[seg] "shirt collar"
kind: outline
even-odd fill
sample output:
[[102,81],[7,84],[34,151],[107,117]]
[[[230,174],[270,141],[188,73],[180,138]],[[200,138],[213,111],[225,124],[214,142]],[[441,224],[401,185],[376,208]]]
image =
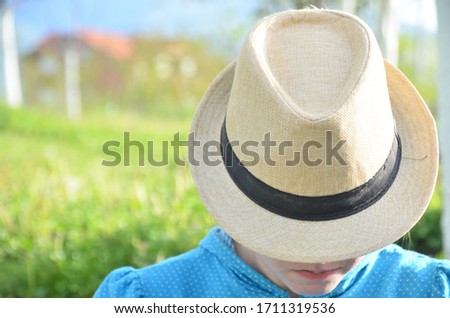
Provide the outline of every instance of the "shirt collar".
[[210,230],[208,235],[200,242],[200,246],[212,254],[215,255],[221,264],[230,275],[234,279],[240,282],[244,288],[249,289],[252,293],[261,297],[288,297],[288,293],[282,289],[251,267],[236,255],[231,238],[219,227],[215,227]]
[[[236,255],[232,241],[229,235],[219,227],[215,227],[210,230],[208,235],[200,242],[200,246],[217,257],[220,262],[230,273],[234,278],[242,282],[248,288],[255,290],[259,290],[269,297],[289,297],[288,292],[282,289],[267,278],[251,267]],[[327,294],[315,297],[338,297],[343,294],[361,277],[365,274],[378,253],[378,251],[364,256],[361,260],[342,280],[334,290]],[[312,297],[310,296],[304,296],[300,295],[299,297]]]

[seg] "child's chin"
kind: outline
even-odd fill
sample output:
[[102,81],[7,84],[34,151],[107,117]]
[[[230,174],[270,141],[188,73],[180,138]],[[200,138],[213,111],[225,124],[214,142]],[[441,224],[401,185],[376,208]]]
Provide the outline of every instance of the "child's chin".
[[331,292],[336,288],[337,284],[333,283],[325,283],[325,282],[322,284],[312,284],[304,285],[298,288],[293,288],[292,291],[295,295],[310,296],[322,296],[327,294]]

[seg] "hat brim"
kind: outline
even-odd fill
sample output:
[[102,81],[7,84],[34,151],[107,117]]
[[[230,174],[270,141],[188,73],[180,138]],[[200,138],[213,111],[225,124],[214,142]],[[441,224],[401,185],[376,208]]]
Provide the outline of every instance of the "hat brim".
[[[308,263],[329,262],[358,257],[379,249],[397,240],[410,230],[421,217],[430,201],[436,181],[438,166],[438,157],[437,134],[434,120],[421,96],[400,70],[385,61],[386,74],[390,98],[397,129],[402,145],[402,157],[399,171],[394,183],[382,198],[365,210],[351,216],[331,221],[304,221],[292,219],[275,214],[262,208],[241,192],[230,177],[223,163],[217,164],[208,164],[201,160],[203,153],[202,145],[209,141],[219,142],[221,128],[226,114],[228,101],[233,81],[235,66],[235,61],[222,71],[207,90],[196,112],[191,129],[195,139],[201,144],[190,148],[199,164],[190,164],[193,179],[203,203],[216,222],[235,240],[253,251],[279,260]],[[215,160],[222,160],[218,156]]]

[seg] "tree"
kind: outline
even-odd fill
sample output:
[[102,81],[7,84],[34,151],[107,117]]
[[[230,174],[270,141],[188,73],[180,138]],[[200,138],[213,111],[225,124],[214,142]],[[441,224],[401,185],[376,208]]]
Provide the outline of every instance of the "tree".
[[376,21],[376,26],[374,30],[375,34],[384,57],[392,64],[397,65],[398,63],[398,54],[399,24],[397,14],[397,9],[398,1],[388,0],[382,0],[380,1],[370,1],[372,6],[373,6],[379,15]]
[[[3,52],[4,62],[4,75],[6,99],[9,106],[14,107],[19,107],[23,102],[21,81],[19,67],[19,59],[17,49],[15,30],[14,22],[13,5],[8,4],[6,0],[0,0],[0,5],[2,25]],[[17,2],[13,3],[17,5]]]
[[72,37],[69,37],[64,52],[65,75],[66,89],[66,102],[67,112],[69,119],[74,120],[81,118],[82,112],[81,96],[80,81],[80,54],[76,42]]
[[66,44],[64,54],[65,73],[66,93],[66,106],[69,119],[74,120],[80,119],[82,114],[82,109],[80,81],[80,60],[81,58],[77,41],[77,31],[76,22],[78,22],[76,17],[79,13],[79,7],[75,0],[70,2],[72,7],[71,10],[71,14],[69,23],[70,27],[69,35]]
[[450,14],[450,1],[437,0],[438,24],[438,55],[439,53],[438,66],[438,107],[441,156],[441,167],[442,171],[441,180],[443,200],[443,209],[441,217],[441,225],[443,236],[443,248],[446,256],[450,258],[450,166],[450,111],[450,90],[448,89],[450,85],[450,62],[448,58],[450,55],[450,20],[448,17]]

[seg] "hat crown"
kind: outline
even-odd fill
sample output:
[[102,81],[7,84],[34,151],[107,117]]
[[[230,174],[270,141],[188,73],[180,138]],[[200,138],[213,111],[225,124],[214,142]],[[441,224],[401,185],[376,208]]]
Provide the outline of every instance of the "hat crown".
[[[260,158],[256,164],[245,166],[253,175],[270,186],[285,192],[305,196],[320,196],[337,194],[354,189],[370,180],[385,162],[391,148],[394,137],[394,124],[386,81],[384,62],[373,33],[360,19],[344,13],[326,10],[289,11],[270,16],[262,20],[249,34],[238,59],[226,117],[226,129],[230,141],[239,141],[241,145],[246,141],[257,141],[259,145],[251,149]],[[235,154],[243,163],[251,159],[243,147],[234,147]],[[262,142],[268,135],[273,144],[270,150]]]

